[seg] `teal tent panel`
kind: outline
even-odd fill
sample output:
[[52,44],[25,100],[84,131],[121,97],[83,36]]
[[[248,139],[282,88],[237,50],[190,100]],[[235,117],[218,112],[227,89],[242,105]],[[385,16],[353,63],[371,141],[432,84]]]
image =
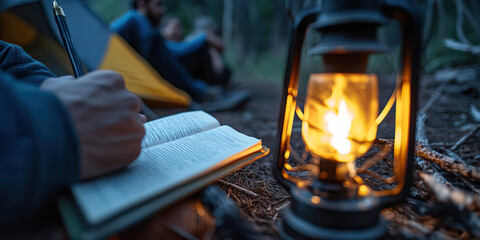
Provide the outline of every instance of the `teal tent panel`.
[[[98,68],[107,49],[107,45],[109,41],[111,34],[107,27],[82,1],[76,0],[57,0],[58,4],[62,7],[65,13],[70,32],[83,64],[90,70]],[[57,38],[60,42],[62,41],[53,15],[52,0],[40,0],[49,24],[54,31]]]
[[0,13],[8,9],[10,9],[14,7],[27,4],[32,3],[38,2],[40,0],[0,0]]
[[[109,41],[111,34],[106,25],[80,0],[57,0],[58,3],[64,10],[71,35],[80,56],[85,67],[90,70],[97,69],[101,63]],[[46,36],[51,36],[58,40],[63,45],[58,29],[53,12],[52,0],[0,0],[0,12],[7,10],[13,13],[25,21]]]

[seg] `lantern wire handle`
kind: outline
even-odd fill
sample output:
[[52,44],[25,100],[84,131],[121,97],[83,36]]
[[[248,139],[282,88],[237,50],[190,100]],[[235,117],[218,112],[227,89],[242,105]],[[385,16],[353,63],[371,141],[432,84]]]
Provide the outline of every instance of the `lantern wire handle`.
[[304,115],[302,111],[298,105],[297,104],[295,111],[297,115],[302,122],[304,121]]
[[379,115],[375,121],[375,125],[378,126],[385,118],[390,111],[394,104],[396,100],[396,95],[397,89],[398,89],[400,84],[397,84],[389,100],[382,111]]
[[301,163],[303,163],[307,161],[307,157],[305,156],[299,156],[290,145],[289,143],[288,149],[290,150],[290,156],[291,156],[297,161]]
[[316,167],[314,164],[310,164],[295,166],[291,166],[291,165],[287,163],[285,166],[287,170],[291,172],[308,171],[314,171]]

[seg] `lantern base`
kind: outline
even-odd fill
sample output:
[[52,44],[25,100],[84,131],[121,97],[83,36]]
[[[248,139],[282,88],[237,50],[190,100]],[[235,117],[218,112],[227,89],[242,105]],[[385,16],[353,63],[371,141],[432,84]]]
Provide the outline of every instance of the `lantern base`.
[[286,209],[282,211],[282,220],[279,227],[279,233],[282,239],[308,240],[327,239],[379,239],[383,237],[386,231],[386,223],[380,215],[380,210],[377,198],[370,196],[354,199],[333,200],[324,198],[319,200],[307,190],[297,188],[292,190],[292,200],[290,204]]

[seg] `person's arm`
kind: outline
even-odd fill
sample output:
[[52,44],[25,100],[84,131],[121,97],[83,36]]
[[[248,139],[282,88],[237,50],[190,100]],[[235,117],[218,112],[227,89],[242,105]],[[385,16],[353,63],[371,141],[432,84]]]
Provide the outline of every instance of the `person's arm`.
[[45,79],[55,77],[55,75],[49,71],[47,67],[41,63],[35,60],[26,53],[23,49],[16,45],[0,41],[0,70],[4,72],[8,73],[13,76],[17,80],[25,82],[32,83],[38,86],[42,83]]
[[133,162],[140,153],[140,143],[145,133],[143,126],[138,120],[138,113],[141,107],[141,100],[125,89],[124,81],[120,74],[111,71],[95,71],[75,80],[71,77],[46,79],[39,88],[32,85],[16,81],[8,75],[0,72],[0,229],[22,223],[41,209],[48,200],[54,198],[60,189],[67,187],[80,178],[85,179],[99,176],[119,169]]
[[207,48],[208,46],[207,39],[205,34],[200,34],[195,37],[188,40],[187,41],[177,42],[172,41],[165,39],[166,46],[175,57],[182,57],[200,50],[202,48]]
[[76,134],[68,113],[59,100],[52,93],[41,91],[33,85],[18,82],[6,74],[0,73],[0,220],[0,228],[13,225],[32,216],[36,212],[51,198],[60,190],[68,186],[79,178],[80,161],[78,144]]

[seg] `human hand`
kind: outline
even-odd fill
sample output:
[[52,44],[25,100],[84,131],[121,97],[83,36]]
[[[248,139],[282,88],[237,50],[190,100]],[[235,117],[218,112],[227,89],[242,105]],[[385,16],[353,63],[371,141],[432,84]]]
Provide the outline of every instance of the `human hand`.
[[142,119],[138,114],[141,108],[141,99],[126,90],[122,76],[112,71],[96,71],[74,80],[72,77],[53,78],[45,80],[40,88],[54,93],[67,108],[73,121],[79,141],[81,156],[81,175],[83,179],[97,176],[123,167],[134,161],[139,154],[141,148],[140,143],[145,133],[142,123]]

